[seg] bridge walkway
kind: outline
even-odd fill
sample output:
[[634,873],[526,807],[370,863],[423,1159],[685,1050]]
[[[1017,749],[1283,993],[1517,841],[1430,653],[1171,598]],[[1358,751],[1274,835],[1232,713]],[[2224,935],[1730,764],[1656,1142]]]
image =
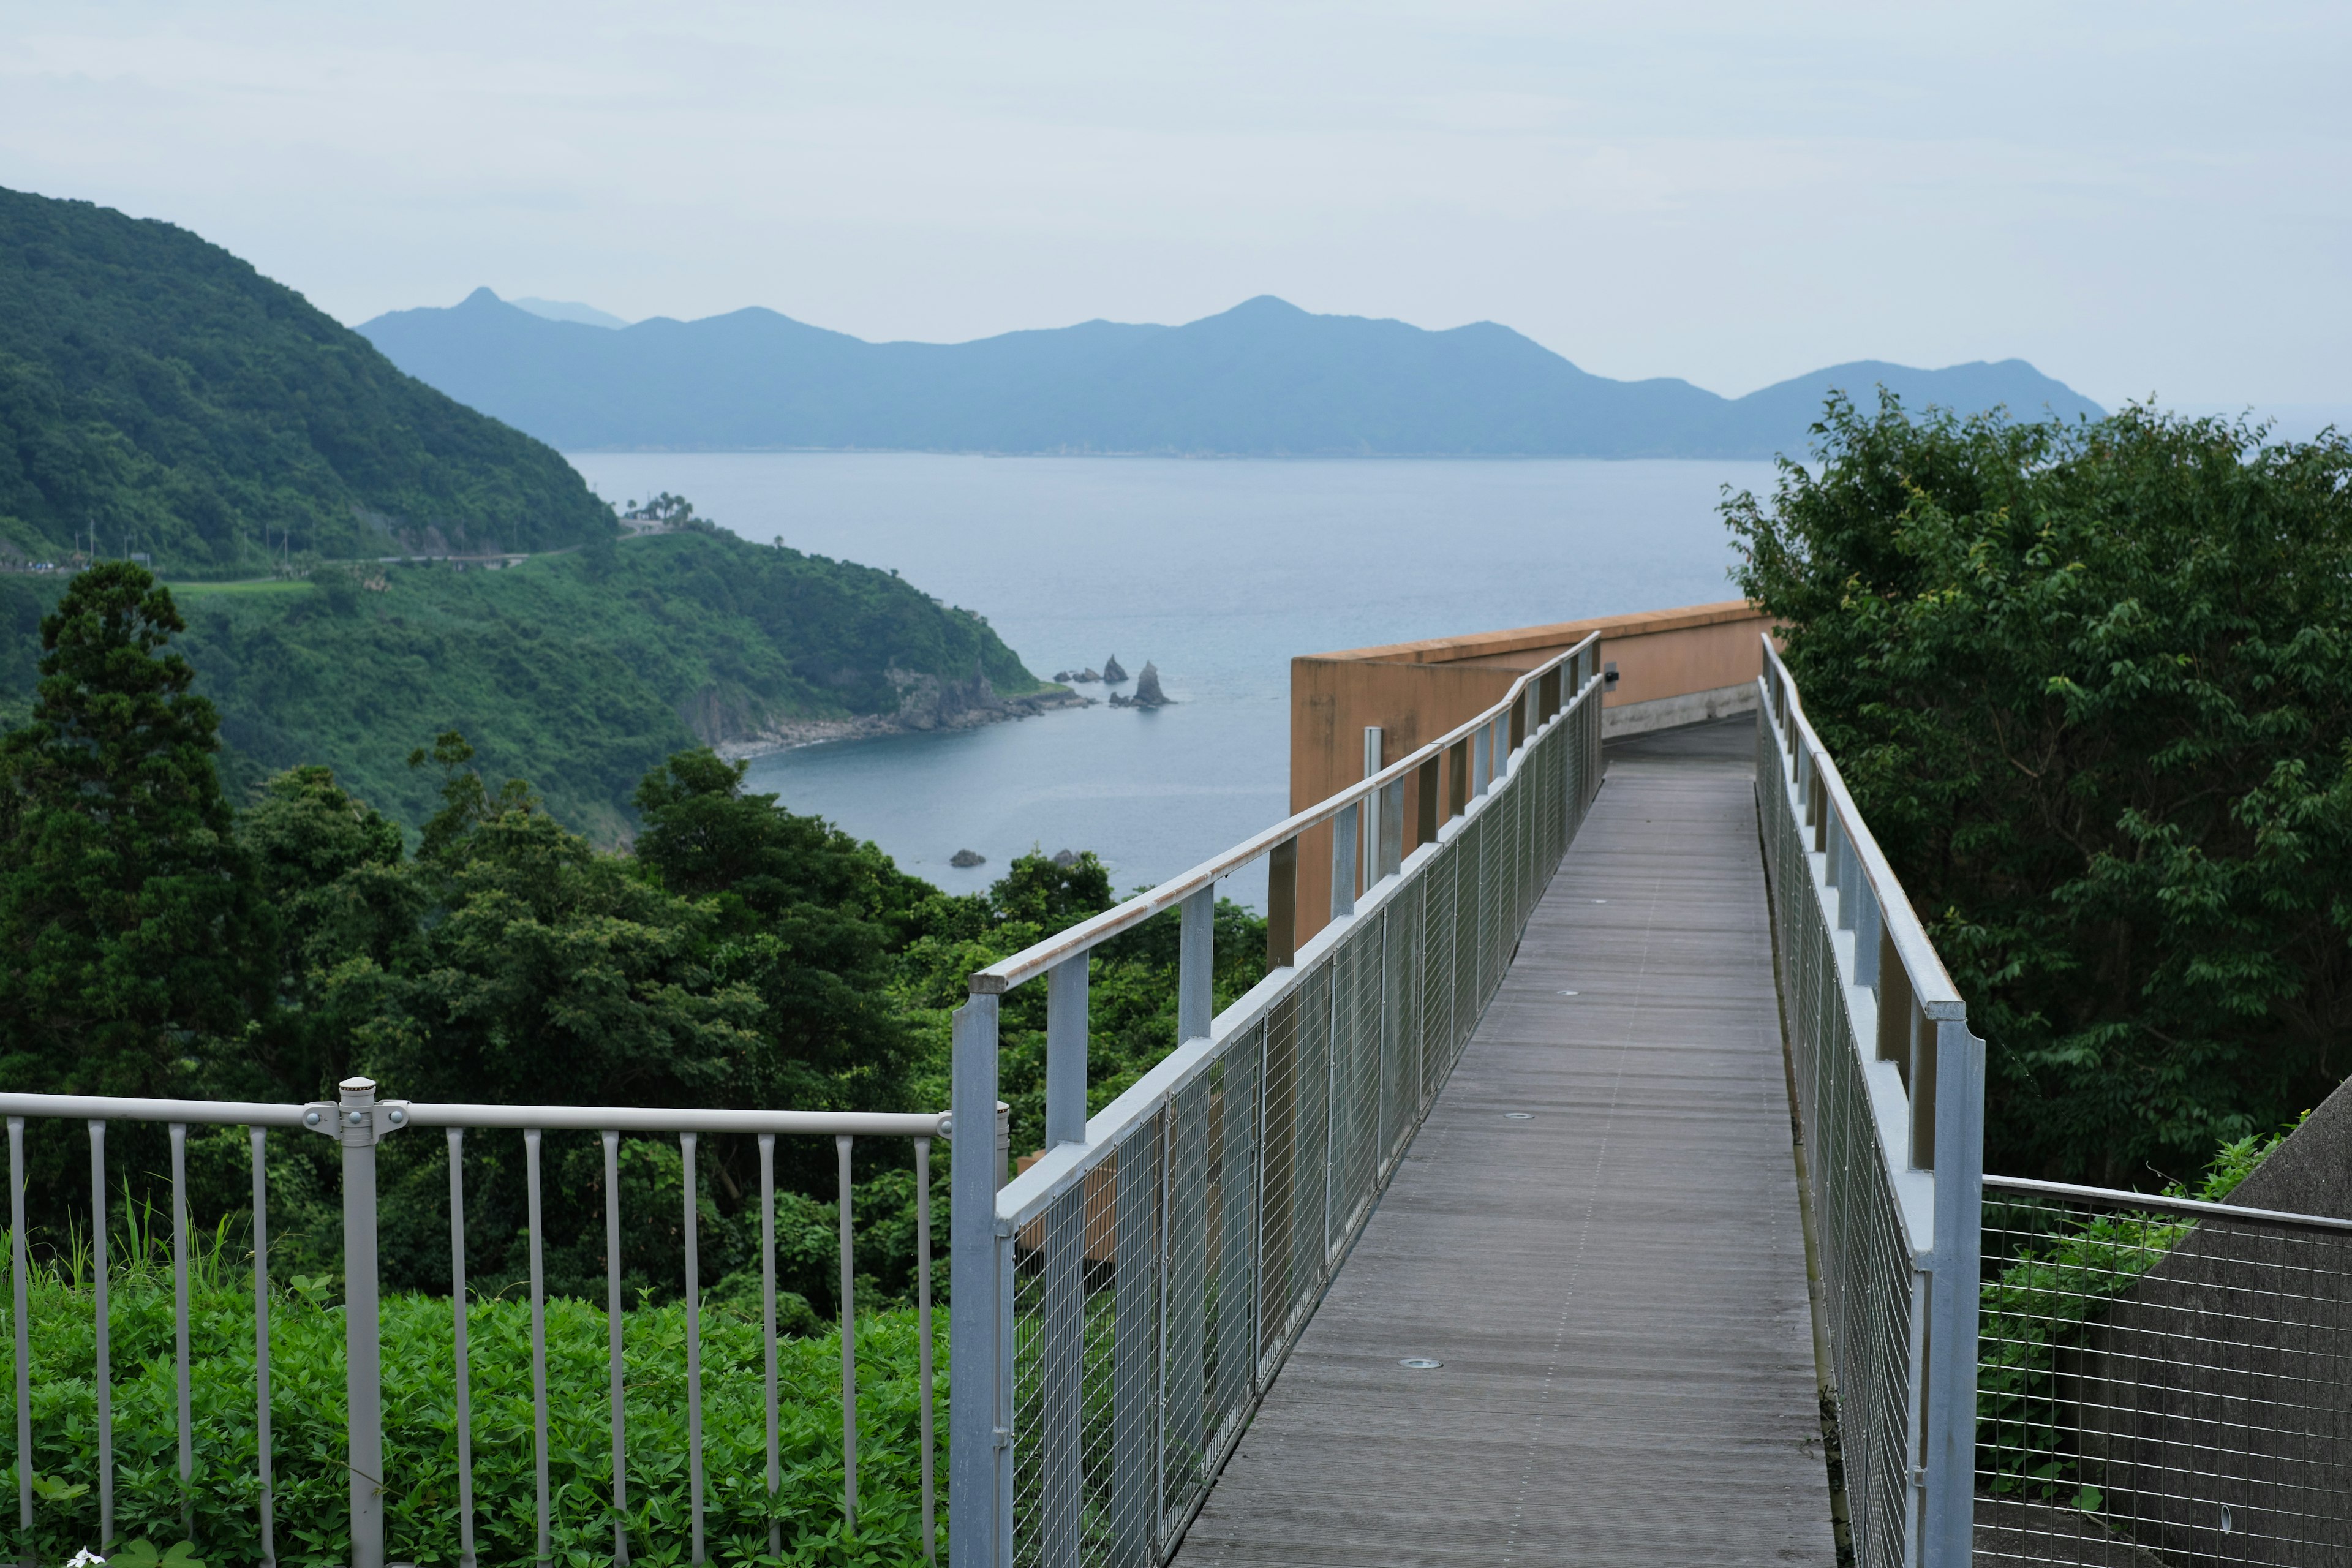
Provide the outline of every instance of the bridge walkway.
[[1612,746],[1606,786],[1527,929],[1516,961],[1390,1189],[1185,1539],[1179,1567],[1505,1563],[1834,1563],[1801,1232],[1754,796],[1753,721],[1738,719]]

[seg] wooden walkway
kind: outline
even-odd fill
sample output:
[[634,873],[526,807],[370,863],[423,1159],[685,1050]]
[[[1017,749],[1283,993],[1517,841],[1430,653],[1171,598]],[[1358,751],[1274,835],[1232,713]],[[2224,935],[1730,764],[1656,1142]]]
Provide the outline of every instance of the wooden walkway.
[[1613,746],[1599,802],[1531,921],[1514,965],[1402,1167],[1183,1543],[1179,1567],[1506,1563],[1834,1563],[1796,1182],[1752,785],[1753,723],[1737,720]]

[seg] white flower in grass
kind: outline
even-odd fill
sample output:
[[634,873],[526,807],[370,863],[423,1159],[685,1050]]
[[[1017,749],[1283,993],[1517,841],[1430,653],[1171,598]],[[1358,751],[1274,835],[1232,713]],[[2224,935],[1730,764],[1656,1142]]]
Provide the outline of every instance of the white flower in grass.
[[105,1558],[88,1549],[84,1549],[79,1552],[67,1564],[67,1568],[100,1568],[106,1562]]

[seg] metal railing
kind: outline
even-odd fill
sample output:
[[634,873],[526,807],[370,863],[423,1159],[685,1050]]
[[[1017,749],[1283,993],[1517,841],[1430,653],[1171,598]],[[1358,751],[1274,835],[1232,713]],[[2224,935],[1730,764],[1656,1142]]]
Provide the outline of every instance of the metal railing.
[[[186,1148],[190,1126],[243,1126],[250,1130],[258,1561],[274,1565],[278,1553],[272,1469],[271,1315],[266,1157],[270,1131],[309,1131],[336,1140],[341,1155],[351,1555],[355,1568],[383,1568],[386,1493],[395,1483],[415,1485],[420,1478],[386,1475],[379,1293],[376,1145],[408,1129],[443,1129],[448,1149],[457,1539],[404,1543],[476,1565],[473,1422],[470,1411],[463,1141],[468,1130],[506,1129],[523,1134],[530,1234],[530,1338],[537,1562],[552,1561],[549,1376],[541,1175],[541,1134],[569,1129],[603,1136],[613,1560],[630,1561],[618,1157],[622,1133],[677,1136],[686,1176],[682,1220],[690,1562],[706,1561],[701,1302],[696,1144],[707,1134],[756,1135],[760,1157],[761,1289],[765,1356],[766,1491],[772,1500],[781,1486],[774,1164],[777,1137],[833,1136],[839,1171],[840,1335],[845,1519],[854,1527],[857,1508],[857,1380],[850,1173],[855,1138],[909,1138],[914,1147],[923,1542],[932,1555],[934,1502],[929,1154],[946,1118],[937,1115],[439,1104],[376,1099],[376,1084],[361,1077],[342,1083],[340,1101],[299,1105],[0,1093],[9,1134],[18,1527],[28,1543],[36,1525],[25,1152],[27,1120],[86,1121],[93,1193],[107,1193],[106,1131],[110,1122],[165,1124],[170,1133],[177,1479],[188,1525],[194,1481]],[[101,1550],[114,1540],[116,1470],[110,1395],[108,1225],[103,1200],[91,1217],[94,1304],[95,1481]]]
[[[1593,637],[1517,679],[1503,700],[1463,727],[1186,874],[976,974],[954,1022],[954,1115],[983,1114],[998,1095],[999,997],[1038,977],[1047,984],[1045,1153],[1002,1192],[959,1162],[952,1184],[950,1559],[961,1568],[1157,1564],[1172,1553],[1265,1391],[1309,1319],[1499,983],[1528,916],[1582,820],[1600,782],[1600,681]],[[1088,953],[1097,944],[1170,908],[1181,909],[1179,1038],[1174,1051],[1098,1115],[1087,1116]],[[1269,864],[1269,975],[1213,1018],[1213,896],[1219,880],[1263,858]],[[1297,944],[1299,836],[1331,824],[1330,924]],[[1404,853],[1404,784],[1419,780],[1416,848]]]
[[1810,1201],[1815,1220],[1822,1324],[1829,1350],[1854,1556],[1861,1568],[1958,1568],[1971,1558],[1985,1047],[1967,1027],[1965,1006],[1804,711],[1797,685],[1765,637],[1757,785]]
[[1987,1560],[2006,1563],[2130,1562],[2313,1565],[2352,1563],[2352,1221],[1992,1176],[1985,1181],[1983,1310],[1976,1469],[1979,1547]]

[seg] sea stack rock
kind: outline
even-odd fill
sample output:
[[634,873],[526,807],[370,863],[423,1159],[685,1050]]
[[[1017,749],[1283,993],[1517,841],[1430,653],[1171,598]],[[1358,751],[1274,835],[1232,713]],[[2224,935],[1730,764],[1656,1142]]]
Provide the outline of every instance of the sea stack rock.
[[1163,693],[1155,664],[1148,660],[1138,679],[1133,699],[1134,704],[1139,707],[1154,708],[1167,704],[1169,700]]
[[959,868],[971,868],[985,863],[985,858],[967,847],[959,849],[950,859],[950,865]]
[[1104,682],[1110,684],[1122,683],[1129,679],[1128,674],[1118,663],[1114,654],[1106,660],[1101,671],[1101,678]]

